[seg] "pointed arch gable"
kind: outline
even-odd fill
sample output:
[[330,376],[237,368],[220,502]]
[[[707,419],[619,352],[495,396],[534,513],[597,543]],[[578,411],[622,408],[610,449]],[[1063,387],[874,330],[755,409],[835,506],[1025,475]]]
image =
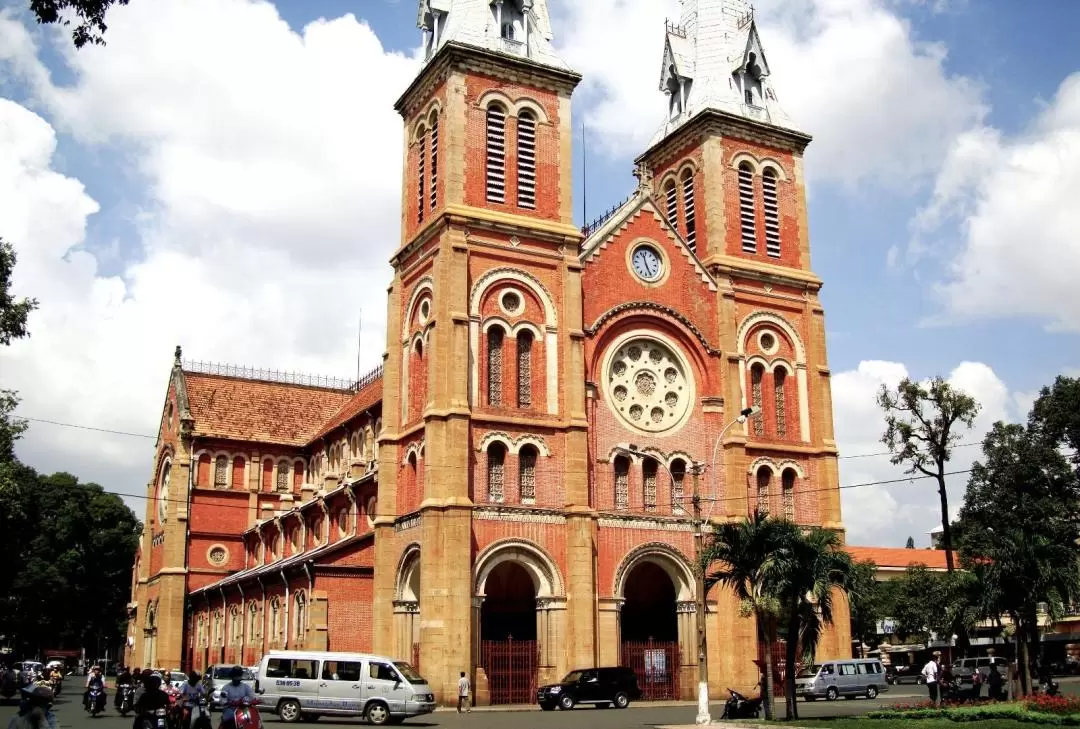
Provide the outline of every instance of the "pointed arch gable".
[[480,305],[486,292],[495,284],[505,281],[513,281],[529,289],[540,302],[543,308],[545,316],[545,326],[550,330],[558,325],[557,314],[552,297],[540,280],[530,273],[519,269],[505,267],[492,269],[483,274],[474,285],[470,297],[469,313],[471,317],[480,318]]
[[479,453],[486,453],[491,444],[495,442],[500,442],[506,447],[507,453],[514,453],[515,449],[514,442],[507,433],[500,432],[488,432],[482,439],[476,448]]
[[411,325],[416,308],[424,292],[433,293],[433,279],[429,276],[424,276],[420,281],[415,284],[411,293],[405,309],[405,316],[403,317],[402,340],[403,345],[408,342]]
[[773,460],[768,457],[758,457],[748,465],[747,473],[753,475],[757,473],[759,469],[763,467],[768,469],[771,473],[772,476],[778,476],[781,471]]
[[512,538],[497,540],[487,547],[476,557],[474,572],[474,595],[481,597],[486,595],[486,581],[496,566],[504,562],[516,562],[526,570],[533,582],[537,597],[554,597],[564,595],[563,580],[556,563],[543,548],[530,541]]
[[628,553],[616,570],[612,594],[616,597],[624,597],[627,579],[636,566],[644,562],[650,562],[657,565],[667,573],[675,588],[677,601],[686,601],[694,599],[696,582],[690,560],[672,545],[661,542],[652,542],[640,546]]
[[395,573],[395,601],[402,601],[417,602],[419,598],[418,588],[421,553],[421,545],[417,542],[411,542],[403,551],[398,563]]
[[804,364],[806,360],[806,348],[796,328],[784,318],[775,313],[766,311],[759,311],[746,316],[743,320],[738,329],[736,338],[738,355],[746,356],[746,345],[749,333],[754,326],[764,323],[770,323],[782,330],[789,339],[796,351],[796,364]]

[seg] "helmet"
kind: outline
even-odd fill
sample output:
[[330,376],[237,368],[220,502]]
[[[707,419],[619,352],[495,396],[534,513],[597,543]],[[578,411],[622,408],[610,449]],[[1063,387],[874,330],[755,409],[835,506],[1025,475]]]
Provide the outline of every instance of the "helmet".
[[194,684],[200,681],[201,675],[196,671],[192,671],[188,677],[190,683]]
[[160,688],[162,684],[162,677],[157,673],[153,673],[148,677],[144,677],[145,685],[148,689],[152,690]]
[[22,691],[24,698],[32,704],[41,705],[48,705],[54,700],[54,693],[51,688],[44,686],[36,685],[23,687]]
[[238,666],[234,666],[229,670],[229,675],[230,679],[243,679],[243,671],[242,667]]

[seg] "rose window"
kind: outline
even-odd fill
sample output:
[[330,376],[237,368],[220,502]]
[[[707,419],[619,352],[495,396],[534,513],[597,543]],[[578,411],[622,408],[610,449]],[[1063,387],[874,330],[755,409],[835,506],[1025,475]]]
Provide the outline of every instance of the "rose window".
[[687,367],[682,357],[666,345],[648,338],[636,338],[624,342],[608,355],[605,387],[612,409],[629,425],[638,430],[654,433],[666,431],[683,423],[692,399],[692,383],[687,380]]

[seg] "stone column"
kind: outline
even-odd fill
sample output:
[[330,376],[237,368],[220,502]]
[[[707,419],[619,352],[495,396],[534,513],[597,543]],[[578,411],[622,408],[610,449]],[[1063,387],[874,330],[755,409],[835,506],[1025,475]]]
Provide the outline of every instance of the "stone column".
[[697,628],[696,621],[697,609],[696,602],[692,600],[676,602],[676,609],[680,663],[679,668],[679,680],[680,698],[688,699],[696,696],[698,656],[696,644]]
[[604,598],[599,600],[599,633],[598,638],[599,646],[600,666],[618,666],[621,661],[621,652],[620,648],[621,630],[620,626],[622,605],[626,602],[621,598]]

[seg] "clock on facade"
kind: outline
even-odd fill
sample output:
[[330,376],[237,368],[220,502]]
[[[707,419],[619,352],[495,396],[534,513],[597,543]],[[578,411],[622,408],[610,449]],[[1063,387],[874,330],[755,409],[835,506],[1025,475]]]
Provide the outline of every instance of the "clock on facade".
[[643,245],[634,250],[631,259],[632,266],[635,273],[642,279],[646,281],[655,281],[660,278],[663,272],[663,260],[660,255],[653,247]]

